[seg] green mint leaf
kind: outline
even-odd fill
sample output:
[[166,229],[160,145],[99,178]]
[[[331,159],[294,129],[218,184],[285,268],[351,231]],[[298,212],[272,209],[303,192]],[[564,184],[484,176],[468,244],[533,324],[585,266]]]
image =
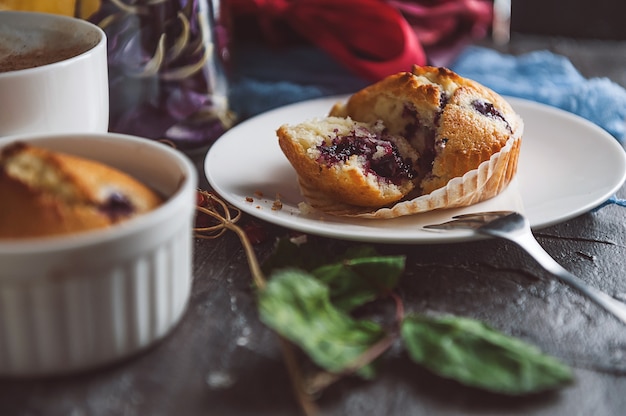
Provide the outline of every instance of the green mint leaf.
[[340,310],[350,311],[391,291],[397,284],[404,270],[405,260],[403,256],[370,257],[354,258],[323,266],[313,269],[312,274],[329,287],[331,300]]
[[380,256],[372,246],[364,245],[353,246],[347,249],[345,253],[332,256],[328,254],[328,248],[320,245],[315,240],[301,245],[296,245],[288,239],[280,239],[273,253],[266,261],[263,266],[265,273],[269,275],[274,271],[283,268],[296,268],[305,270],[312,273],[318,279],[328,285],[330,292],[330,298],[334,305],[345,311],[349,311],[375,299],[395,288],[404,270],[405,264],[405,256]]
[[[268,326],[300,347],[316,364],[330,372],[338,373],[348,368],[362,354],[384,336],[384,330],[376,323],[364,320],[356,320],[334,307],[330,302],[328,288],[306,272],[296,269],[282,269],[275,272],[264,289],[259,292],[259,305],[260,319]],[[374,377],[373,367],[369,365],[360,369],[357,373],[366,378]]]
[[499,393],[518,395],[538,392],[555,388],[571,381],[573,377],[571,369],[554,358],[544,354],[535,347],[501,333],[476,320],[457,317],[444,317],[434,318],[422,316],[406,317],[402,324],[402,337],[409,354],[414,361],[443,377],[454,379],[464,384]]

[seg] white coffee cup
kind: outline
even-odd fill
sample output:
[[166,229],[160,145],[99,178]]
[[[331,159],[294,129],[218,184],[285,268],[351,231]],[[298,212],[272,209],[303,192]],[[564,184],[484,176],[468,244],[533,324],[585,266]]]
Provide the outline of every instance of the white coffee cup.
[[[0,137],[19,134],[36,133],[104,132],[108,130],[109,106],[106,35],[99,27],[81,19],[52,14],[28,12],[0,11]],[[32,66],[36,56],[40,65]],[[50,58],[62,59],[48,64]]]

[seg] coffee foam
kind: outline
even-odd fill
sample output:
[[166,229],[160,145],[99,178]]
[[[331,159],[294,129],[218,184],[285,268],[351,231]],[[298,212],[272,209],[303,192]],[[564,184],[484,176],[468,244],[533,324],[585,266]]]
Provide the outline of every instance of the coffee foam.
[[[52,24],[46,27],[31,25],[22,25],[18,26],[9,22],[1,22],[0,27],[0,63],[6,63],[0,66],[0,72],[39,66],[64,60],[82,54],[95,46],[98,42],[98,34],[70,25]],[[33,59],[29,58],[22,63],[15,63],[9,62],[26,56],[37,57]]]
[[82,46],[81,52],[84,52],[94,47],[98,41],[97,36],[93,33],[79,29],[73,26],[56,24],[51,25],[48,27],[36,27],[33,25],[26,25],[18,26],[14,25],[9,22],[3,22],[0,25],[0,60],[9,56],[16,55],[22,55],[33,51],[46,50],[54,51],[56,49]]

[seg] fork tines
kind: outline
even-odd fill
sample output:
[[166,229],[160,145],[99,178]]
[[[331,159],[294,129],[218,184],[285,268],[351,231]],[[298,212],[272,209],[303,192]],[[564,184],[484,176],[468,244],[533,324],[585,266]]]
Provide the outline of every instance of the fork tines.
[[443,230],[466,229],[470,229],[475,230],[488,223],[497,219],[506,217],[515,213],[515,211],[487,211],[485,212],[481,212],[462,214],[453,216],[451,221],[437,224],[431,224],[423,226],[422,228],[428,230]]

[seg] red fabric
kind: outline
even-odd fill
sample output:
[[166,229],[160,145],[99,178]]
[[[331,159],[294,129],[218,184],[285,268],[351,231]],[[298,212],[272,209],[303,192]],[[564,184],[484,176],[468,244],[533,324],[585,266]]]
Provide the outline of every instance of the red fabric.
[[387,0],[387,3],[401,11],[424,46],[433,46],[448,42],[453,42],[464,35],[468,35],[478,38],[484,36],[491,24],[493,13],[493,5],[492,1],[478,0]]
[[323,49],[348,68],[364,78],[375,81],[397,72],[410,70],[413,64],[424,65],[428,61],[422,45],[429,45],[458,36],[459,28],[467,32],[465,23],[484,25],[483,21],[490,20],[492,3],[488,0],[302,0],[226,0],[233,18],[242,17],[253,17],[266,40],[276,44],[284,43],[286,37],[296,34]]

